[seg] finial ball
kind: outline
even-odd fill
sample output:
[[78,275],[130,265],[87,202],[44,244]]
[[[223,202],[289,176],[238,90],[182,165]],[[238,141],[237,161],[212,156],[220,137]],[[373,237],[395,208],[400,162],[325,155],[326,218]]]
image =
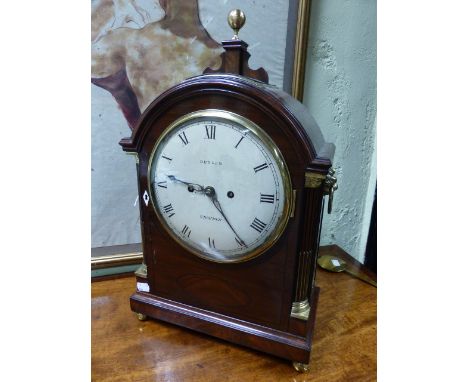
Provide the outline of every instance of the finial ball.
[[246,19],[245,14],[239,9],[235,9],[231,11],[230,11],[228,15],[228,22],[230,26],[233,30],[235,35],[234,37],[237,38],[237,33],[238,35],[239,31],[245,23]]

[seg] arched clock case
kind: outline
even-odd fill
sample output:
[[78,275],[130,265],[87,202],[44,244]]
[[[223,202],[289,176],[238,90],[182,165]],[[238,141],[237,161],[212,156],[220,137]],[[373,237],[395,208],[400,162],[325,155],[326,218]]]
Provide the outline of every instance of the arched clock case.
[[[130,297],[131,309],[143,317],[158,319],[297,362],[308,364],[319,290],[314,285],[315,271],[322,215],[323,197],[329,190],[327,185],[334,145],[325,143],[318,127],[303,105],[286,93],[261,81],[237,74],[213,73],[190,78],[163,93],[145,111],[131,137],[119,142],[125,151],[136,154],[144,263],[137,273],[137,291]],[[265,166],[271,166],[272,179],[281,179],[276,191],[263,194],[261,189],[253,190],[259,195],[258,207],[248,199],[241,203],[243,190],[250,190],[249,183],[260,170],[269,171]],[[249,156],[254,150],[247,149],[232,168],[217,163],[228,163],[238,148],[234,147],[243,134],[250,135],[252,148],[259,142],[259,156],[266,155],[265,163],[252,163]],[[280,202],[278,194],[283,202],[269,224],[273,234],[259,234],[268,224],[261,219],[255,224],[257,210]],[[233,196],[226,200],[225,190],[220,192],[216,181],[202,178],[210,171],[224,178],[224,183],[233,182]],[[213,238],[204,229],[207,224],[219,224],[217,236],[226,238],[232,232],[233,241],[211,242]],[[198,198],[196,204],[185,206],[182,198],[175,207],[169,200],[177,197]],[[222,205],[237,216],[229,227],[224,219]],[[168,172],[177,155],[186,159],[179,161],[179,170],[172,174]],[[212,141],[224,139],[232,142],[214,150],[216,142],[208,142],[211,136]],[[185,237],[189,230],[182,217],[191,213],[190,238]],[[210,251],[211,245],[228,248],[216,259],[217,250]],[[217,188],[217,198],[215,202],[208,186]],[[180,154],[167,155],[164,147],[172,148]],[[184,164],[191,170],[182,176],[179,171]],[[199,179],[186,180],[187,174],[198,174]],[[209,222],[201,216],[213,216],[216,222]],[[280,158],[273,169],[274,155]],[[245,165],[243,172],[236,173],[237,169]],[[208,172],[206,162],[213,165]],[[178,214],[177,224],[171,221]],[[206,213],[199,212],[206,207]]]

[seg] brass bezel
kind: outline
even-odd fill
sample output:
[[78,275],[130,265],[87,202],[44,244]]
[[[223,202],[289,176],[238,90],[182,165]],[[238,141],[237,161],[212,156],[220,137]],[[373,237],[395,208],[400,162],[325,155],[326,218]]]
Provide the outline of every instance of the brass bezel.
[[[163,132],[157,140],[153,147],[148,163],[147,174],[147,182],[150,198],[151,205],[163,227],[174,240],[185,249],[196,256],[209,261],[226,264],[227,263],[238,263],[250,260],[262,254],[274,245],[283,233],[286,227],[291,213],[292,199],[292,185],[290,175],[283,157],[278,147],[267,133],[260,127],[250,120],[238,114],[224,110],[214,109],[205,109],[192,112],[181,117],[170,124]],[[200,118],[209,118],[229,120],[246,128],[252,132],[264,145],[277,164],[284,186],[285,199],[283,209],[280,213],[280,217],[276,226],[268,236],[263,244],[251,251],[244,254],[240,258],[225,260],[216,260],[188,245],[175,234],[163,217],[157,207],[154,200],[153,189],[151,186],[151,169],[153,162],[153,158],[158,147],[163,140],[167,136],[175,129],[188,122]]]

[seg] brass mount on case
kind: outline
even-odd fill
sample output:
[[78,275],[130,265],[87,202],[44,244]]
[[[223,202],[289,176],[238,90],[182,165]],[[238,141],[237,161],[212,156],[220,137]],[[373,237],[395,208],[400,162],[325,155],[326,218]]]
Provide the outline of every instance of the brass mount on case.
[[328,211],[327,209],[328,214],[331,214],[332,210],[333,199],[334,193],[338,188],[337,182],[337,178],[333,175],[335,175],[335,169],[331,167],[325,179],[324,186],[324,193],[328,195],[329,196],[328,203]]
[[303,301],[297,302],[293,302],[292,307],[291,313],[290,315],[295,318],[306,321],[308,320],[310,311],[310,307],[309,303],[307,299]]
[[320,173],[306,172],[305,175],[305,188],[319,188],[323,185],[324,194],[329,196],[327,212],[330,214],[332,210],[333,199],[334,193],[338,188],[337,182],[337,178],[334,176],[336,171],[331,167],[327,175],[319,174]]
[[145,263],[143,262],[140,266],[135,272],[136,277],[147,278],[147,267]]
[[305,175],[305,188],[319,188],[322,184],[326,176],[322,174],[310,172],[306,172]]

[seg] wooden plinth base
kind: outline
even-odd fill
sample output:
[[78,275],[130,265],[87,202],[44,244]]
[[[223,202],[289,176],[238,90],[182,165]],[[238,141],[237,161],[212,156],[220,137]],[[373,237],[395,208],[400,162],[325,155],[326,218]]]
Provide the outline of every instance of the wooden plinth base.
[[307,325],[307,335],[302,337],[286,332],[280,331],[201,309],[163,298],[144,292],[137,292],[131,296],[130,301],[131,309],[135,312],[143,314],[149,317],[174,324],[206,334],[234,343],[300,363],[308,364],[310,359],[312,336],[319,290],[316,286],[312,294],[311,309]]

